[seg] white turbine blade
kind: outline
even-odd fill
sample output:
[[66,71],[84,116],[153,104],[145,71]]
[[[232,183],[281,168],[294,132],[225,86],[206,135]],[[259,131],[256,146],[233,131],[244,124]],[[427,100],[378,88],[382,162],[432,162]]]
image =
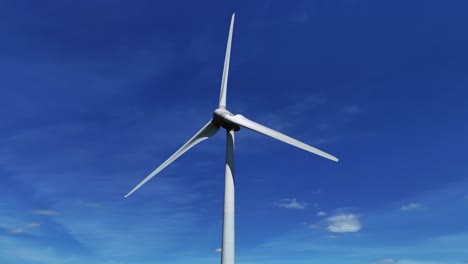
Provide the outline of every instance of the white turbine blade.
[[206,139],[214,135],[219,129],[219,127],[213,124],[211,120],[199,131],[187,142],[178,150],[163,163],[151,173],[135,187],[128,193],[125,197],[129,196],[157,174],[174,161],[184,153],[197,144]]
[[231,21],[228,39],[225,57],[221,87],[220,94],[219,103],[219,107],[222,108],[226,108],[226,102],[227,86],[229,70],[230,57],[231,49],[232,38],[235,15],[235,12],[232,16]]
[[225,115],[224,118],[229,121],[238,125],[249,129],[276,139],[294,146],[304,150],[315,154],[323,157],[337,162],[338,160],[337,158],[331,155],[311,146],[297,140],[281,133],[264,126],[248,119],[241,115],[235,115],[233,116],[229,115]]

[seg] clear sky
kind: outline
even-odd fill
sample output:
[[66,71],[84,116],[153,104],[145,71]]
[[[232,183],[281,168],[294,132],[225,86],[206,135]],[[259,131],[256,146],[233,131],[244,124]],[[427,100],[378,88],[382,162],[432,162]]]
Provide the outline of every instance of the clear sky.
[[228,109],[338,156],[340,163],[335,163],[245,129],[236,134],[236,248],[237,264],[363,264],[367,263],[440,264],[468,263],[468,26],[468,1],[349,0],[285,1],[144,1],[17,1],[0,1],[0,264],[79,264],[219,263],[222,220],[225,138],[224,131],[196,146],[130,197],[122,197],[208,121],[217,105],[230,16],[236,12],[227,103]]

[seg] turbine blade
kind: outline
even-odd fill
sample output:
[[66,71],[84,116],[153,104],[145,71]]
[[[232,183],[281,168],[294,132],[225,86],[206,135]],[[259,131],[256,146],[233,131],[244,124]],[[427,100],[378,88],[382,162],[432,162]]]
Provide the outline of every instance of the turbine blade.
[[152,172],[135,187],[128,193],[125,197],[129,196],[157,174],[174,161],[184,153],[200,142],[216,134],[219,129],[219,127],[213,124],[211,120],[199,131],[188,141],[178,150],[157,168]]
[[229,121],[238,125],[254,131],[268,136],[278,140],[294,146],[304,150],[334,161],[338,162],[337,158],[327,153],[297,140],[274,130],[257,123],[248,119],[241,115],[236,115],[232,116],[227,114],[224,118]]
[[231,21],[228,39],[225,57],[221,87],[220,94],[219,103],[219,107],[222,108],[226,108],[226,102],[227,86],[229,70],[230,57],[231,49],[232,38],[235,15],[235,12],[232,16]]

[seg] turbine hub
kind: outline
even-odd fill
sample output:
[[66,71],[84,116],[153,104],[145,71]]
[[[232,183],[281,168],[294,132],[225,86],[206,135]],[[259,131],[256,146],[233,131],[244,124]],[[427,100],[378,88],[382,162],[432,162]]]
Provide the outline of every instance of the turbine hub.
[[233,114],[224,108],[219,108],[214,111],[213,116],[212,122],[216,125],[224,128],[227,130],[239,131],[240,130],[240,126],[229,121],[224,118],[225,116],[230,115],[228,116],[233,116]]

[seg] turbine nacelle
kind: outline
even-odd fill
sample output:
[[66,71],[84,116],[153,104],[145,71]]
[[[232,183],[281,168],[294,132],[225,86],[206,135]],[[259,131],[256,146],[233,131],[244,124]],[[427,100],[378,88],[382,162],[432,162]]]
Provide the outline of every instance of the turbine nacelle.
[[231,116],[230,117],[234,116],[233,114],[224,108],[220,107],[214,111],[213,116],[212,123],[219,127],[222,127],[229,131],[229,130],[238,131],[240,130],[240,126],[237,124],[230,121],[226,119],[227,116]]

